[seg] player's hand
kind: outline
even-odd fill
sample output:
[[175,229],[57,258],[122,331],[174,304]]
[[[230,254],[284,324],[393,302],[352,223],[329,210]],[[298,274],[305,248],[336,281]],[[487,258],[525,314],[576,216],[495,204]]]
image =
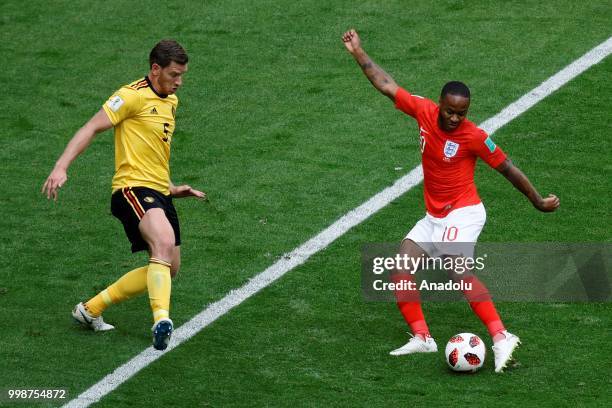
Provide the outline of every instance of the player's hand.
[[357,33],[353,28],[343,34],[342,39],[343,42],[348,51],[352,54],[357,50],[361,49],[361,44],[360,39]]
[[203,200],[207,200],[207,196],[204,192],[197,190],[193,189],[190,185],[182,185],[180,186],[173,186],[170,190],[171,195],[176,198],[195,197]]
[[54,168],[43,185],[41,192],[46,195],[49,200],[53,197],[54,201],[57,201],[58,191],[63,185],[67,180],[67,173],[65,169],[61,168]]
[[534,205],[537,209],[543,212],[552,212],[556,210],[560,205],[560,201],[558,197],[550,193],[547,198],[542,198]]

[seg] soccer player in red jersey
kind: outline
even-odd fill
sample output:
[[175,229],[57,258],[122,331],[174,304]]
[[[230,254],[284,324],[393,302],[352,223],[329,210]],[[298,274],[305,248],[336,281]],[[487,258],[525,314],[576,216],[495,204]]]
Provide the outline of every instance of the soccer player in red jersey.
[[[420,143],[424,176],[424,194],[427,213],[413,228],[401,243],[399,254],[413,258],[436,257],[472,257],[474,245],[486,221],[486,213],[474,183],[474,172],[476,160],[480,158],[503,175],[521,192],[529,199],[535,208],[543,212],[554,212],[559,206],[559,199],[554,195],[543,198],[526,177],[507,157],[485,132],[466,118],[470,102],[470,91],[465,84],[455,81],[444,84],[438,104],[428,99],[414,95],[397,85],[393,78],[372,61],[361,46],[360,38],[355,30],[350,30],[341,37],[347,50],[355,59],[368,79],[378,91],[394,101],[396,108],[416,119],[419,125]],[[471,284],[472,289],[464,292],[474,312],[486,326],[494,342],[495,372],[502,372],[512,357],[512,353],[520,342],[519,338],[506,330],[486,288],[473,274],[467,273],[461,278]],[[418,296],[414,292],[410,295],[396,291],[399,309],[414,335],[404,346],[392,351],[390,355],[401,355],[422,352],[437,352],[437,346],[428,329]],[[412,280],[414,271],[403,269],[394,275],[393,281]],[[464,243],[453,247],[445,243]]]

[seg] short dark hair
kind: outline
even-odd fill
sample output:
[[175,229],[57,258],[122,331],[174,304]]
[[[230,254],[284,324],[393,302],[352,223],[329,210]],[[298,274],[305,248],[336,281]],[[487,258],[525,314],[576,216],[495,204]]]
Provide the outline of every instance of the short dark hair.
[[442,89],[440,97],[444,98],[443,97],[448,94],[462,96],[470,99],[470,91],[468,87],[462,82],[458,81],[450,81],[445,84]]
[[168,66],[173,61],[181,65],[187,64],[188,60],[187,54],[181,45],[175,40],[164,39],[157,43],[150,53],[149,58],[150,68],[155,63],[163,68]]

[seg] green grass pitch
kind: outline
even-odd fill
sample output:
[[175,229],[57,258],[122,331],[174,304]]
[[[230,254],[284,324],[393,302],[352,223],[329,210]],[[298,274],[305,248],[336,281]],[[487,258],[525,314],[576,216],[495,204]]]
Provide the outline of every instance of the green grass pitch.
[[[339,40],[344,29],[357,28],[370,55],[406,89],[435,99],[444,82],[460,78],[472,88],[471,120],[482,122],[611,35],[612,7],[609,1],[574,2],[416,1],[363,2],[285,1],[128,2],[6,1],[0,4],[3,55],[0,165],[2,169],[2,222],[0,282],[0,388],[67,388],[72,398],[150,345],[150,313],[146,297],[109,309],[104,318],[118,327],[113,333],[93,334],[72,325],[69,310],[145,260],[142,255],[131,255],[120,224],[110,215],[110,182],[113,170],[112,133],[102,133],[73,165],[57,204],[41,196],[40,187],[70,137],[118,87],[146,74],[149,49],[162,37],[178,39],[190,54],[189,71],[181,90],[171,168],[174,181],[206,190],[211,202],[177,201],[183,234],[183,268],[173,285],[172,316],[177,326],[257,273],[419,164],[416,124],[371,87]],[[367,242],[397,242],[424,213],[421,185],[406,194],[299,267],[127,381],[96,406],[446,406],[450,405],[501,406],[610,406],[612,393],[610,340],[612,309],[609,303],[499,303],[499,310],[507,326],[521,337],[525,345],[516,353],[521,365],[503,375],[494,375],[487,333],[465,302],[425,304],[424,311],[440,346],[454,333],[471,330],[484,336],[489,353],[484,369],[473,375],[454,375],[446,367],[441,354],[390,358],[388,351],[406,342],[406,327],[394,304],[364,302],[360,290],[360,247]],[[554,192],[562,199],[557,214],[540,214],[502,177],[480,163],[475,177],[489,217],[480,242],[611,242],[609,200],[612,189],[610,91],[612,60],[608,57],[496,133],[494,139],[543,193]]]

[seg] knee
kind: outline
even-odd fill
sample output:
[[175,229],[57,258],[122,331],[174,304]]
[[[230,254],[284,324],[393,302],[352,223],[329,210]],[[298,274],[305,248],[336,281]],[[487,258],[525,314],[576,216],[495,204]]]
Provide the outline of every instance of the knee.
[[447,276],[455,282],[458,283],[463,281],[464,282],[471,282],[474,277],[471,273],[471,272],[460,273],[453,270],[448,270],[447,272]]
[[159,237],[155,241],[151,243],[151,252],[153,257],[157,257],[167,261],[173,260],[172,259],[175,245],[174,236],[170,237]]
[[479,302],[490,301],[491,299],[489,292],[485,285],[481,283],[479,279],[475,276],[471,275],[464,279],[463,281],[466,286],[463,292],[466,298],[470,302]]

